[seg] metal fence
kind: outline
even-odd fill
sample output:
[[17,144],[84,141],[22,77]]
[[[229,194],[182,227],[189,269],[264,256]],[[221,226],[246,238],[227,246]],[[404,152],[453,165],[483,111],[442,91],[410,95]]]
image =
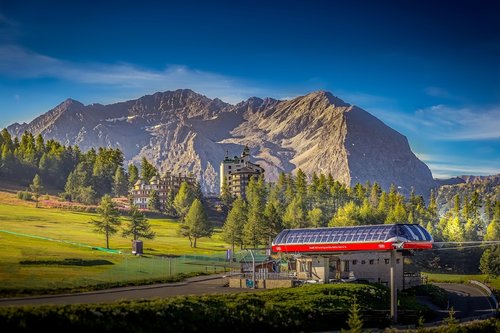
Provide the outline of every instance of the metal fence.
[[[293,280],[297,279],[295,275],[293,273],[283,272],[276,273],[272,272],[260,272],[256,271],[255,274],[255,279],[258,280]],[[253,279],[253,273],[244,273],[232,272],[233,277],[234,276],[238,276],[238,275],[243,279]]]
[[182,273],[202,272],[209,273],[217,273],[229,271],[231,268],[231,264],[222,257],[210,256],[192,256],[187,255],[176,257],[163,257],[125,256],[121,262],[111,266],[100,274],[99,278],[108,281],[122,281],[148,279],[158,279],[165,278]]

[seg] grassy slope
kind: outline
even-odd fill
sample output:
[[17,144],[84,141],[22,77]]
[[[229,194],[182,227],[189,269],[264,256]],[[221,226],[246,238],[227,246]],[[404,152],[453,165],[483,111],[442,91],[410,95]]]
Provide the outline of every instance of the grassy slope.
[[486,282],[487,276],[483,274],[463,275],[455,274],[451,274],[429,273],[426,272],[421,274],[428,277],[429,282],[442,282],[461,283],[465,283],[470,280],[474,280],[484,282],[494,289],[496,290],[500,290],[500,277],[491,278]]
[[[191,269],[200,269],[200,267],[181,265],[174,266],[171,271],[167,271],[167,262],[144,258],[138,258],[124,254],[111,254],[89,248],[77,246],[61,242],[43,240],[0,232],[0,283],[3,288],[48,288],[58,286],[75,286],[81,284],[91,284],[101,281],[148,278],[169,273],[187,272]],[[34,203],[18,200],[13,193],[0,192],[0,230],[40,236],[58,240],[64,240],[99,247],[105,247],[105,236],[93,232],[93,228],[89,221],[99,217],[95,214],[45,208],[35,208]],[[200,254],[207,255],[224,253],[228,245],[221,241],[218,229],[212,238],[203,238],[199,240],[197,249],[190,248],[188,239],[177,237],[179,222],[174,220],[153,218],[149,221],[157,235],[154,240],[144,240],[145,257],[153,258],[158,255],[175,254]],[[112,265],[80,266],[42,265],[19,265],[21,260],[52,260],[61,261],[69,258],[78,258],[88,260],[108,260]],[[110,248],[121,250],[125,253],[130,253],[131,241],[116,235],[110,238]]]

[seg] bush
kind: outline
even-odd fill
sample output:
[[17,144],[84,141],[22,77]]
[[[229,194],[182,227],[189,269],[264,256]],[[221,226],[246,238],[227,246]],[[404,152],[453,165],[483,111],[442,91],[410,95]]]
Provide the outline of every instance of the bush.
[[164,299],[133,301],[108,304],[91,304],[13,308],[0,308],[0,327],[7,332],[22,331],[53,331],[63,330],[73,332],[158,332],[225,331],[229,329],[240,332],[270,331],[279,332],[320,331],[345,328],[347,315],[354,296],[358,299],[361,314],[365,321],[365,327],[385,327],[390,324],[385,314],[386,310],[370,310],[381,308],[388,300],[388,290],[364,285],[326,285],[320,286],[312,285],[298,288],[272,290],[255,293],[228,294],[176,297]]
[[17,194],[18,199],[24,200],[27,201],[32,201],[33,199],[32,194],[28,191],[19,191]]
[[422,285],[416,286],[405,290],[404,293],[410,295],[424,296],[428,296],[434,304],[444,309],[448,306],[448,296],[447,292],[443,289],[437,286],[430,284],[424,284]]

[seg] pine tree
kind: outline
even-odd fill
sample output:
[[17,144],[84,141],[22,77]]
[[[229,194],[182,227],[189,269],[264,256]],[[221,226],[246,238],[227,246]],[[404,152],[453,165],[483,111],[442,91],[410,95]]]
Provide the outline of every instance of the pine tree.
[[267,228],[266,229],[266,234],[268,238],[268,244],[270,248],[272,240],[283,228],[283,223],[281,215],[273,202],[268,201],[265,208],[264,215],[265,220]]
[[377,208],[379,203],[379,199],[382,191],[380,186],[376,181],[371,188],[370,197],[370,204],[371,204],[373,208]]
[[283,224],[288,228],[304,228],[310,225],[307,220],[307,212],[305,209],[305,204],[301,196],[296,196],[288,206],[285,211],[285,213],[283,216]]
[[187,213],[195,198],[193,191],[190,185],[186,182],[182,182],[182,183],[174,199],[174,206],[179,216],[184,217]]
[[296,192],[295,190],[296,195],[300,196],[305,199],[307,192],[307,177],[305,173],[299,168],[297,171],[295,179],[295,186]]
[[243,246],[243,232],[244,226],[247,220],[247,206],[245,201],[241,198],[237,198],[233,203],[232,207],[228,214],[225,222],[222,229],[222,236],[223,240],[232,245],[232,250],[234,254],[235,245]]
[[43,187],[41,179],[38,174],[36,174],[31,185],[30,184],[30,189],[33,194],[36,204],[36,208],[38,208],[39,202],[39,198],[41,194]]
[[363,328],[363,322],[361,314],[360,307],[357,301],[356,297],[354,297],[353,302],[351,308],[349,312],[347,323],[349,329],[347,330],[342,329],[341,332],[344,333],[362,333],[363,331],[362,326]]
[[313,208],[312,210],[308,211],[307,216],[308,221],[310,222],[312,226],[317,228],[325,226],[323,214],[322,210],[319,208]]
[[122,167],[118,166],[115,173],[113,180],[113,193],[115,197],[126,196],[128,192],[128,180],[126,175]]
[[263,175],[259,177],[252,177],[247,188],[248,216],[248,220],[244,227],[244,241],[245,245],[249,245],[255,248],[259,245],[267,243],[265,219],[264,215],[266,196]]
[[128,169],[128,177],[129,175],[128,184],[128,188],[131,189],[132,189],[139,178],[139,172],[137,167],[133,164],[129,164]]
[[458,216],[456,216],[449,219],[448,220],[445,227],[443,231],[443,235],[447,241],[456,242],[460,242],[464,241],[465,236],[464,235],[464,229],[460,220]]
[[151,226],[145,215],[141,212],[137,206],[133,205],[132,204],[130,212],[130,218],[128,219],[128,223],[122,235],[124,237],[133,236],[133,240],[137,240],[141,238],[144,239],[153,239],[157,234],[151,230]]
[[454,197],[454,203],[453,210],[455,217],[460,217],[461,205],[460,206],[461,200],[459,194],[456,194]]
[[400,201],[398,201],[389,212],[385,221],[386,224],[405,223],[407,223],[407,219],[408,215],[405,209],[404,204]]
[[500,240],[500,221],[495,219],[490,222],[490,223],[486,229],[486,232],[484,238],[485,241],[496,241]]
[[161,211],[161,204],[158,192],[156,190],[152,190],[148,198],[148,209],[155,211]]
[[500,245],[495,245],[490,248],[486,249],[481,257],[480,262],[480,269],[482,273],[494,278],[500,275]]
[[100,220],[96,220],[92,219],[90,223],[94,225],[95,229],[93,230],[97,233],[104,234],[106,238],[106,248],[109,249],[109,237],[115,234],[118,230],[118,228],[121,224],[119,217],[119,213],[115,203],[114,203],[109,195],[104,195],[97,209],[97,211],[101,218]]
[[211,224],[209,222],[201,201],[199,199],[195,199],[192,204],[181,226],[180,232],[183,237],[188,237],[190,241],[191,247],[196,248],[198,239],[204,237],[209,237],[212,235],[213,231]]
[[379,220],[377,214],[376,210],[371,206],[369,198],[365,198],[362,205],[359,209],[360,220],[361,224],[365,225],[380,224],[384,221]]
[[230,209],[231,206],[234,200],[234,199],[231,193],[226,177],[223,177],[223,182],[221,188],[221,193],[220,198],[222,203],[227,210]]
[[145,182],[149,182],[150,179],[154,176],[158,175],[158,172],[156,168],[144,157],[142,158],[141,169],[141,177]]
[[174,205],[175,195],[173,189],[169,189],[167,192],[167,194],[165,202],[164,213],[170,216],[175,216],[176,214],[176,210]]
[[334,217],[330,221],[328,225],[330,227],[346,226],[361,225],[361,217],[359,211],[359,207],[352,201],[351,201],[338,210]]

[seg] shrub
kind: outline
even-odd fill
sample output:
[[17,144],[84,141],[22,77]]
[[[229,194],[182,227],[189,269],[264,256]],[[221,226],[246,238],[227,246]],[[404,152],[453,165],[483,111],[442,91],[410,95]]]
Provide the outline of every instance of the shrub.
[[32,201],[33,199],[32,194],[28,191],[19,191],[17,194],[18,199],[24,200],[27,201]]

